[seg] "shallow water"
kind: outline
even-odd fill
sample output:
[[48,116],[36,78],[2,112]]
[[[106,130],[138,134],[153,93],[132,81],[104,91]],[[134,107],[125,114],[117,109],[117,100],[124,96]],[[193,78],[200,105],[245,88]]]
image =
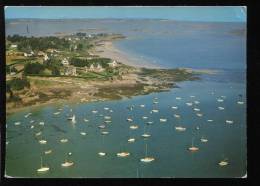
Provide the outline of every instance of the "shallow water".
[[[116,30],[115,25],[117,25],[118,31],[129,35],[130,39],[121,41],[117,45],[126,51],[156,61],[165,68],[178,67],[190,67],[218,69],[220,73],[213,75],[202,75],[199,81],[190,81],[179,83],[180,88],[175,88],[168,92],[156,93],[124,100],[66,105],[66,103],[41,107],[33,110],[29,109],[7,116],[7,139],[9,143],[6,147],[6,175],[19,177],[137,177],[137,169],[139,177],[242,177],[246,172],[246,109],[245,38],[240,36],[223,37],[228,31],[242,26],[237,24],[202,24],[188,23],[177,23],[177,35],[184,29],[184,33],[194,37],[201,33],[208,33],[203,37],[195,39],[199,42],[188,42],[176,51],[170,52],[169,47],[176,48],[175,41],[179,40],[179,45],[184,38],[181,34],[176,38],[168,33],[169,41],[161,34],[175,26],[166,22],[159,24],[166,25],[158,32],[152,32],[156,26],[157,21],[143,22],[142,27],[146,28],[148,34],[142,34],[139,40],[134,39],[137,31],[128,31],[134,28],[142,29],[138,21],[130,24],[120,24],[114,21],[103,24],[93,22],[89,27],[98,26],[108,30]],[[72,27],[67,23],[60,26],[54,22],[49,32],[56,32],[62,28],[71,29],[86,28],[88,24],[79,21],[78,27]],[[102,136],[98,127],[103,122],[106,115],[112,116],[112,123],[107,125],[108,136]],[[201,109],[202,117],[196,116],[192,108],[184,104],[195,100],[201,101],[196,107]],[[145,140],[141,136],[144,132],[145,122],[141,116],[149,116],[148,121],[155,121],[145,129],[151,134],[150,138]],[[75,162],[74,166],[62,169],[61,164],[65,160],[67,152],[73,152],[70,158]],[[148,155],[154,157],[155,161],[149,164],[140,163],[140,159],[145,156],[145,144],[148,144]],[[42,162],[50,167],[50,171],[39,175],[36,170],[40,167],[40,156],[44,157]],[[130,124],[125,119],[130,116],[134,119],[134,123],[139,125],[139,129],[129,131]],[[41,130],[43,138],[47,140],[47,144],[40,145],[34,135]],[[130,151],[130,156],[126,158],[118,158],[115,154],[121,151]],[[186,149],[190,146],[194,138],[194,145],[199,147],[199,152],[192,153]],[[7,28],[7,33],[19,32],[20,27],[15,24]],[[228,157],[229,165],[225,167],[219,167],[218,162]],[[73,124],[67,119],[73,112],[76,116],[77,124]],[[185,132],[178,132],[173,128],[179,124],[187,128]],[[129,136],[137,138],[135,143],[127,143]],[[60,115],[52,115],[59,108],[64,108]],[[208,138],[208,143],[200,143],[201,136]],[[58,141],[63,138],[68,138],[69,142],[63,144]],[[100,158],[97,153],[101,151],[106,152],[106,156]],[[52,149],[53,153],[46,155],[42,154],[47,149]],[[159,103],[155,106],[152,101],[154,97],[158,98]],[[155,52],[158,42],[161,43],[160,52]],[[220,96],[226,96],[223,102],[216,102]],[[188,29],[191,25],[196,30],[190,34]],[[166,123],[159,122],[159,118],[168,118]],[[235,124],[226,124],[224,120],[233,120]],[[149,113],[154,108],[159,109],[159,113]],[[40,28],[44,25],[37,23],[33,28]],[[241,99],[245,102],[242,106],[236,103]],[[126,108],[131,105],[136,105],[131,111]],[[32,115],[27,118],[23,116],[32,111]],[[103,107],[109,107],[113,112],[106,111]],[[181,118],[177,119],[172,115],[180,114]],[[15,126],[15,121],[21,121],[21,125]],[[44,127],[39,125],[40,120],[45,122]],[[83,131],[87,132],[86,137],[79,134]],[[196,52],[205,55],[200,57],[196,56]],[[178,110],[173,110],[171,106],[178,106]],[[98,110],[97,114],[91,113],[93,109]],[[213,46],[211,44],[222,43],[223,45]],[[145,108],[141,108],[139,104],[146,104]],[[84,122],[84,118],[90,119],[88,123]],[[220,105],[225,110],[217,110]],[[195,130],[196,126],[200,126],[200,130]],[[214,38],[214,34],[225,38],[218,37]],[[175,97],[183,97],[176,101]],[[206,47],[210,52],[203,51]],[[208,118],[215,121],[207,122]],[[35,123],[29,124],[32,119]],[[239,94],[244,95],[240,99]],[[196,98],[190,98],[192,94]],[[199,44],[201,51],[197,48]],[[185,55],[186,50],[190,51]],[[31,125],[35,126],[32,130]],[[103,114],[102,118],[99,114]]]

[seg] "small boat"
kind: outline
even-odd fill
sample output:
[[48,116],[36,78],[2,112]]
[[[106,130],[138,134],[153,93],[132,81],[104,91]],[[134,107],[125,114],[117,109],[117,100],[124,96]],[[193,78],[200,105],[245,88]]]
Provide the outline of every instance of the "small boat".
[[110,113],[114,112],[112,111],[114,110],[109,110]]
[[86,132],[80,132],[81,135],[85,136],[86,134]]
[[160,118],[160,120],[159,118],[160,122],[167,122],[167,119],[165,118]]
[[104,116],[104,119],[111,119],[111,116]]
[[141,118],[145,120],[149,118],[145,116],[143,116],[143,117]]
[[141,104],[140,107],[144,108],[146,106],[143,104]]
[[221,99],[217,99],[218,102],[223,102],[225,100]]
[[59,141],[62,143],[64,143],[69,142],[67,141],[69,140],[64,138]]
[[183,98],[179,97],[176,97],[176,100],[181,100]]
[[130,153],[128,152],[121,152],[116,154],[118,155],[116,156],[121,157],[126,157],[130,155]]
[[104,125],[99,125],[98,128],[103,129],[107,126]]
[[33,125],[29,128],[33,129],[34,127],[34,125]]
[[96,110],[92,110],[92,114],[93,113],[95,114],[99,112]]
[[202,117],[204,115],[200,113],[195,114],[199,117]]
[[6,141],[6,145],[10,144],[9,143],[9,141]]
[[150,134],[145,133],[141,135],[142,137],[147,138],[151,136]]
[[72,120],[71,121],[75,120],[75,115],[73,115],[73,116],[68,118],[68,120]]
[[43,152],[46,154],[48,154],[52,153],[52,150],[48,150]]
[[17,126],[21,124],[21,122],[15,122],[15,123],[13,124]]
[[158,104],[160,102],[156,101],[153,101],[153,104]]
[[201,102],[197,101],[194,101],[194,104],[199,104]]
[[147,154],[147,143],[145,147],[146,147],[145,153],[145,157],[140,159],[140,161],[145,163],[149,163],[155,160],[156,159],[152,157],[148,157]]
[[89,120],[84,118],[84,122],[89,122]]
[[75,164],[72,162],[65,161],[65,162],[61,164],[63,168],[64,167],[69,167]]
[[107,131],[102,131],[101,133],[102,135],[106,135],[110,133]]
[[242,101],[239,101],[236,103],[241,105],[245,103]]
[[151,111],[151,112],[156,113],[160,112],[158,111],[160,110],[154,109],[152,110]]
[[30,123],[34,123],[34,120],[31,120]]
[[57,115],[61,113],[59,112],[56,112],[52,114]]
[[209,122],[213,122],[213,120],[211,119],[206,120]]
[[29,117],[32,113],[29,113],[24,116],[25,118]]
[[195,96],[191,95],[190,98],[195,98]]
[[218,163],[220,167],[221,166],[225,166],[228,165],[228,162],[226,158],[225,160],[223,160]]
[[203,137],[199,140],[202,140],[200,141],[204,143],[208,142],[208,139],[207,139]]
[[103,122],[107,123],[111,123],[113,121],[107,120]]
[[226,96],[219,96],[222,98],[226,98]]
[[41,130],[40,132],[36,133],[35,136],[38,136],[42,134]]
[[235,123],[231,120],[226,120],[226,123],[228,124],[232,124]]
[[176,118],[180,118],[180,115],[176,114],[174,114],[175,119]]
[[185,131],[187,129],[185,127],[177,126],[176,125],[175,130],[180,131]]
[[192,106],[193,104],[189,102],[185,104],[188,106]]
[[130,138],[129,137],[128,142],[131,143],[135,142],[135,138]]
[[149,125],[154,123],[152,122],[154,121],[149,121],[145,123]]
[[131,125],[129,128],[133,130],[138,129],[138,125]]
[[105,156],[107,154],[104,152],[99,152],[98,155],[101,156]]
[[199,108],[195,108],[192,110],[196,111],[200,111],[200,109]]
[[129,118],[125,119],[129,122],[133,122],[133,119]]
[[45,140],[39,140],[39,143],[42,144],[46,144],[48,142]]
[[41,159],[41,164],[39,169],[37,169],[37,172],[40,173],[46,172],[50,170],[50,168],[46,166],[43,166],[42,163],[42,156]]
[[38,122],[40,123],[38,124],[43,126],[44,124],[44,122]]
[[179,108],[177,106],[173,106],[170,108],[177,110]]
[[198,125],[195,129],[198,130],[200,129]]
[[61,111],[64,109],[60,108],[57,110]]
[[194,146],[193,144],[194,138],[192,140],[192,146],[188,148],[190,151],[194,152],[199,150],[199,148]]
[[219,110],[224,110],[224,107],[218,107]]
[[104,110],[109,110],[109,108],[108,107],[104,107]]

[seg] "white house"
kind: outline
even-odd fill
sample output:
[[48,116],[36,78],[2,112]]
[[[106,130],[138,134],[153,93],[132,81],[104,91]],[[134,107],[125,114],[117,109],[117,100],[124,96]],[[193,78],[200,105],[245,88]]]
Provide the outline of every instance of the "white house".
[[109,66],[112,67],[116,67],[117,65],[117,63],[114,59],[113,62],[108,63]]
[[49,58],[47,54],[45,54],[44,57],[44,61],[47,61]]
[[12,48],[17,48],[17,45],[16,44],[12,44],[11,47]]
[[69,62],[67,58],[65,58],[60,62],[64,65],[69,65]]
[[68,67],[67,69],[66,67],[65,74],[66,75],[77,76],[76,69],[76,67]]
[[101,72],[105,70],[99,63],[97,66],[94,66],[92,63],[89,68],[85,67],[85,71],[87,72],[91,71],[96,72]]

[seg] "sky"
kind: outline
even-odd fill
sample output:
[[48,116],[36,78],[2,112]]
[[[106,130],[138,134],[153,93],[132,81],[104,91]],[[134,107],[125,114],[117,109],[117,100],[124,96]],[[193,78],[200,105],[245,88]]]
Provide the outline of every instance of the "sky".
[[126,18],[131,19],[141,19],[145,18],[152,19],[168,19],[180,21],[191,21],[214,22],[246,22],[246,7],[240,6],[220,6],[198,7],[185,6],[165,7],[143,7],[141,6],[133,7],[99,6],[101,7],[93,6],[37,6],[32,7],[26,6],[9,6],[5,8],[5,19],[18,18],[31,18],[52,19],[87,18],[117,18],[122,19]]

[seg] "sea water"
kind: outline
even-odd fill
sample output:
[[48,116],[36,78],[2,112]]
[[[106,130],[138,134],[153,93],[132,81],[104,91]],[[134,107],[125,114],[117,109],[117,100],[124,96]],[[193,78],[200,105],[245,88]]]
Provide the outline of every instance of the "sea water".
[[[46,35],[66,29],[71,32],[91,27],[98,27],[109,32],[117,31],[128,36],[126,40],[117,41],[116,46],[132,55],[140,56],[164,68],[185,67],[204,69],[218,70],[217,74],[200,75],[201,79],[197,81],[189,81],[178,83],[179,88],[174,88],[167,92],[155,93],[121,100],[100,102],[71,104],[54,104],[7,115],[6,142],[6,174],[15,177],[128,177],[136,178],[138,173],[139,177],[240,177],[245,175],[247,169],[246,144],[246,86],[245,35],[236,34],[232,31],[245,29],[245,25],[236,23],[194,23],[151,20],[135,20],[86,21],[82,20],[77,22],[63,21],[48,21],[43,22],[33,21],[29,22],[32,32]],[[7,34],[22,33],[22,27],[28,23],[16,21],[16,24],[7,23]],[[102,136],[98,127],[104,120],[103,116],[112,116],[111,123],[107,125],[108,135]],[[194,106],[190,107],[184,103],[195,101],[201,102],[196,106],[204,116],[198,117],[193,110]],[[51,168],[47,173],[41,174],[37,173],[37,169],[40,168],[40,157],[43,157],[43,165],[47,165]],[[147,145],[147,155],[156,158],[153,162],[146,164],[139,161],[145,156],[145,145]],[[61,166],[69,152],[73,154],[68,158],[75,163],[72,167],[65,168]],[[122,151],[130,151],[130,156],[125,158],[118,158],[115,154]],[[229,166],[219,167],[218,162],[228,157]],[[193,153],[188,150],[193,141],[195,146],[199,147],[199,151]],[[75,125],[66,119],[74,113],[76,117]],[[185,126],[187,131],[179,132],[175,130],[174,126]],[[151,134],[150,138],[144,139],[140,136],[145,132]],[[139,125],[138,130],[130,130],[129,126],[133,124]],[[42,145],[38,143],[38,139],[46,139],[48,144]],[[208,143],[200,143],[200,137],[208,138]],[[133,144],[126,141],[131,137],[137,138]],[[59,108],[64,108],[59,115],[53,115]],[[35,133],[42,131],[42,137],[35,138]],[[103,158],[98,155],[100,151],[108,153]],[[68,138],[68,143],[59,143],[62,138]],[[216,102],[221,96],[225,96],[224,102]],[[125,120],[129,117],[135,120],[131,124]],[[45,155],[44,151],[51,149],[53,153]],[[158,97],[158,104],[153,104],[153,98]],[[167,118],[167,122],[161,123],[159,118]],[[226,124],[225,120],[233,120],[234,124]],[[153,109],[159,109],[158,113],[149,113]],[[15,121],[20,121],[22,125],[14,126]],[[244,100],[243,106],[236,103],[240,100]],[[103,107],[109,107],[113,112],[106,111]],[[29,112],[33,114],[27,118],[23,117]],[[153,121],[153,124],[145,126],[147,121]],[[87,132],[86,136],[79,135],[82,131]],[[49,29],[39,29],[49,24]],[[171,106],[178,106],[178,110],[173,110]],[[181,118],[175,118],[173,114],[179,114]],[[91,110],[97,110],[98,114],[93,114]],[[143,120],[141,116],[147,116],[148,120]],[[42,121],[46,122],[44,126],[38,124]],[[126,109],[133,104],[133,110]],[[224,110],[218,110],[219,106],[224,107]],[[139,104],[145,104],[143,109]],[[85,117],[90,122],[84,122]],[[214,122],[207,122],[210,118]],[[182,97],[181,101],[175,98]],[[34,123],[29,122],[34,119]],[[35,126],[31,130],[31,125]]]

